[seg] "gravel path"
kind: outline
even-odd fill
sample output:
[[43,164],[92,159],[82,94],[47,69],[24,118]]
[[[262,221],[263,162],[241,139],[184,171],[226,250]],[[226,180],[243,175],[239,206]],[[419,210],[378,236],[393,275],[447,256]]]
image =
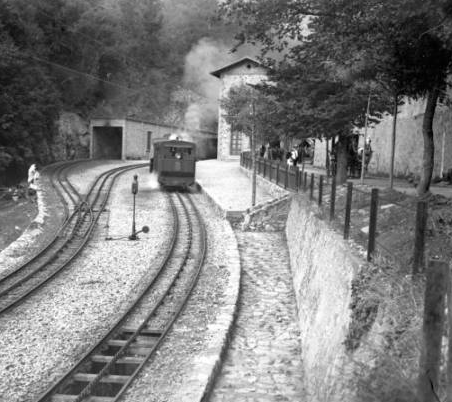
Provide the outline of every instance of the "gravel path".
[[[63,273],[37,293],[27,302],[0,318],[0,371],[2,375],[2,388],[0,398],[1,402],[32,401],[71,366],[111,325],[132,300],[138,288],[142,287],[144,275],[151,275],[161,257],[172,225],[165,195],[158,190],[155,182],[145,168],[127,173],[117,182],[108,207],[109,211],[104,214],[94,235],[93,241],[77,260]],[[137,171],[140,176],[140,191],[137,197],[137,227],[147,223],[152,230],[148,235],[140,235],[140,240],[135,242],[128,241],[127,237],[131,231],[132,210],[130,188],[132,177]],[[82,189],[98,170],[106,170],[99,167],[78,178],[73,178]],[[105,241],[107,235],[119,240]]]
[[303,370],[302,366],[299,333],[297,322],[295,297],[290,272],[289,256],[284,233],[246,232],[236,231],[239,247],[242,266],[242,289],[237,320],[226,358],[209,402],[273,402],[277,401],[298,402],[305,400],[306,394],[303,388]]

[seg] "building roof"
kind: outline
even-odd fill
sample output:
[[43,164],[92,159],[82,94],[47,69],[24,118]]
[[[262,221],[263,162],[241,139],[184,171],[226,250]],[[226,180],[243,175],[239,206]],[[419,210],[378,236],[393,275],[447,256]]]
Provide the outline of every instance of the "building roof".
[[253,64],[255,67],[263,65],[254,59],[249,57],[245,57],[235,62],[225,66],[217,70],[210,73],[212,75],[218,78],[220,78],[221,74],[225,72],[242,64],[249,63]]

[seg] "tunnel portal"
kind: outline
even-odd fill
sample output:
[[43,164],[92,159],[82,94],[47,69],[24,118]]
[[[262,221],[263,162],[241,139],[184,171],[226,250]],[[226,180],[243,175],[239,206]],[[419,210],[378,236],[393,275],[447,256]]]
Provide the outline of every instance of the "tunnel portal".
[[122,159],[122,151],[123,131],[122,127],[113,127],[99,126],[97,127],[93,127],[93,152],[92,157],[95,159]]

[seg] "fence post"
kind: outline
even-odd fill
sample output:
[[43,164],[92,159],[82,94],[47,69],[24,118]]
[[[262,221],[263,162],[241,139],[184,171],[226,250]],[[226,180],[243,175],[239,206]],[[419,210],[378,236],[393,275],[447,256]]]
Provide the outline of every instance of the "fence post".
[[266,163],[266,159],[264,159],[263,168],[263,177],[266,178],[266,170],[267,172]]
[[280,163],[278,162],[276,169],[276,179],[275,183],[278,185],[279,179],[279,171]]
[[293,189],[297,192],[299,192],[299,182],[300,172],[298,168],[299,167],[296,167],[295,172],[295,189]]
[[348,181],[347,185],[347,189],[346,202],[345,211],[344,232],[344,239],[348,239],[349,237],[350,227],[351,209],[352,201],[353,187],[353,183]]
[[310,200],[313,200],[314,198],[314,182],[315,178],[314,173],[311,173],[310,190]]
[[377,225],[378,203],[378,197],[379,191],[377,188],[373,188],[371,191],[370,218],[369,223],[368,241],[367,254],[367,261],[371,261],[372,255],[375,251],[376,233]]
[[447,290],[447,276],[448,267],[446,262],[437,260],[430,260],[426,272],[426,281],[424,311],[422,334],[422,343],[420,361],[419,366],[420,370],[418,380],[418,392],[421,402],[434,402],[438,401],[437,394],[440,366],[443,329],[445,314],[445,297]]
[[419,274],[420,268],[424,266],[425,235],[428,213],[428,205],[427,201],[418,201],[417,206],[416,216],[415,233],[414,252],[413,265],[413,275]]
[[305,171],[303,175],[303,191],[306,192],[307,190],[307,180],[308,182],[307,176],[307,172]]
[[320,206],[322,205],[323,195],[323,187],[324,177],[325,176],[321,175],[319,177],[319,181],[318,198],[318,205]]
[[284,182],[284,189],[287,189],[288,185],[288,177],[289,171],[289,167],[286,163],[285,175]]
[[330,221],[334,219],[335,215],[335,211],[336,191],[336,176],[333,175],[332,178],[331,192],[330,201],[330,218],[329,216]]
[[450,268],[451,267],[447,267],[447,284],[448,282],[447,291],[447,302],[448,320],[447,318],[448,326],[448,347],[447,370],[447,382],[446,393],[447,397],[446,402],[452,402],[452,276]]

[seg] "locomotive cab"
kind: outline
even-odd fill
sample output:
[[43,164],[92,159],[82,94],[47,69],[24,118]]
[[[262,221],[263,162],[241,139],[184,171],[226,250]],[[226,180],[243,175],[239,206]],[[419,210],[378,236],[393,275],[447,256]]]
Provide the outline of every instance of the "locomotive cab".
[[161,185],[165,187],[182,188],[186,188],[194,183],[195,173],[196,151],[196,145],[190,142],[174,140],[162,141],[154,143],[154,156],[150,162],[150,171],[155,170],[158,176],[158,180]]

